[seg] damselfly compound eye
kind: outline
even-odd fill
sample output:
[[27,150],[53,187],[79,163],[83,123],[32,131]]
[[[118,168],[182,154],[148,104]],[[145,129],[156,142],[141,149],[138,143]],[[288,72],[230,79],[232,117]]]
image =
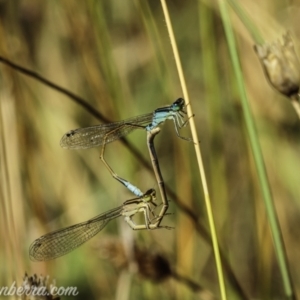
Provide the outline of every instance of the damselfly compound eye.
[[175,110],[181,110],[185,104],[185,100],[182,98],[178,98],[172,105]]

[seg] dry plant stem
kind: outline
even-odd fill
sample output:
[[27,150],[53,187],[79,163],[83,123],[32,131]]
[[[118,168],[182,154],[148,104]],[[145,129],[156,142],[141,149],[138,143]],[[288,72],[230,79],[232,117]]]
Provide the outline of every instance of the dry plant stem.
[[299,119],[300,119],[300,107],[299,98],[299,94],[296,95],[291,97],[290,99],[291,103],[293,106],[296,112]]
[[186,101],[187,107],[187,111],[193,140],[195,143],[195,150],[199,168],[202,184],[206,206],[208,215],[209,225],[211,232],[213,249],[216,262],[219,283],[220,289],[221,299],[227,299],[226,294],[225,284],[222,267],[219,249],[217,238],[211,206],[209,193],[202,159],[201,154],[200,148],[200,144],[197,142],[198,140],[192,109],[190,103],[187,89],[185,80],[177,47],[167,7],[165,0],[161,0],[162,7],[164,14],[171,43],[172,48],[174,55],[177,68],[183,92],[184,97]]
[[[37,73],[16,64],[7,59],[0,56],[0,62],[1,62],[11,67],[19,72],[24,74],[37,80],[55,90],[65,95],[89,112],[95,117],[101,121],[108,123],[112,122],[104,117],[104,116],[87,102],[80,97],[46,79]],[[184,204],[184,202],[166,185],[165,187],[167,192],[172,200],[176,203],[180,210],[187,214],[194,224],[196,230],[204,239],[207,243],[211,244],[211,238],[210,234],[207,230],[199,221],[198,215],[194,211]],[[227,260],[225,254],[221,252],[222,262],[227,274],[227,278],[231,283],[236,290],[240,295],[242,299],[248,299],[244,292],[231,267]],[[147,170],[152,171],[152,167],[148,162],[135,147],[130,144],[126,139],[119,140],[126,146],[137,159]]]

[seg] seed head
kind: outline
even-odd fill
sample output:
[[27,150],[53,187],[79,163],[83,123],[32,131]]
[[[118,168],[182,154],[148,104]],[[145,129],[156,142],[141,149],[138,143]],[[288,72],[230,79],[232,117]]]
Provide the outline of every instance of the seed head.
[[300,65],[296,54],[294,48],[293,42],[291,37],[289,33],[285,33],[287,34],[283,35],[282,41],[277,41],[271,44],[267,43],[263,45],[255,45],[254,47],[259,58],[261,62],[265,73],[268,79],[271,84],[277,91],[286,96],[291,98],[292,97],[299,93],[300,77]]

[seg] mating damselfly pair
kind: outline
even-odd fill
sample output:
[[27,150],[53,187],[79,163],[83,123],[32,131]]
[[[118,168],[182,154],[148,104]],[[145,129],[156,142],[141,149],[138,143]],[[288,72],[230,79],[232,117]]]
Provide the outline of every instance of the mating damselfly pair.
[[[185,112],[184,110],[185,102],[183,98],[178,98],[174,103],[169,106],[158,108],[154,112],[117,122],[76,129],[68,132],[62,137],[60,144],[63,148],[70,149],[85,149],[95,147],[102,146],[100,157],[106,167],[114,178],[120,182],[132,192],[137,198],[125,201],[121,206],[99,215],[85,222],[74,225],[46,234],[34,241],[30,247],[29,255],[32,260],[40,261],[53,259],[63,255],[78,247],[102,230],[109,221],[117,217],[122,216],[132,229],[137,230],[146,229],[171,228],[166,226],[160,226],[160,222],[167,212],[169,206],[164,186],[153,141],[154,137],[161,130],[157,127],[168,119],[173,120],[177,136],[185,140],[190,141],[191,139],[183,137],[179,134],[179,130],[188,123],[184,119]],[[113,171],[104,158],[105,145],[123,137],[136,129],[145,129],[147,132],[147,143],[155,175],[159,185],[162,199],[162,208],[159,215],[155,215],[154,210],[157,205],[154,201],[156,198],[155,190],[151,189],[144,193],[138,188],[126,180],[120,177]],[[132,219],[133,216],[141,212],[144,214],[145,224],[137,225]]]

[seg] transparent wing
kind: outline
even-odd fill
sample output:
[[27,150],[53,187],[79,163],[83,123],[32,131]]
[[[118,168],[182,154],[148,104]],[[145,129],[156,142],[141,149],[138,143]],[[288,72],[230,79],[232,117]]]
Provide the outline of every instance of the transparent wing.
[[110,220],[120,216],[123,208],[119,207],[99,215],[94,218],[84,222],[52,232],[40,237],[31,244],[29,251],[30,258],[34,261],[44,261],[53,259],[66,254],[74,249],[78,247],[90,239],[103,229]]
[[153,113],[147,114],[131,118],[118,122],[111,123],[107,124],[103,124],[99,125],[71,130],[64,135],[61,140],[60,144],[62,148],[73,149],[85,149],[89,148],[96,147],[112,142],[128,134],[139,127],[144,127],[150,123],[151,123],[153,117]]

